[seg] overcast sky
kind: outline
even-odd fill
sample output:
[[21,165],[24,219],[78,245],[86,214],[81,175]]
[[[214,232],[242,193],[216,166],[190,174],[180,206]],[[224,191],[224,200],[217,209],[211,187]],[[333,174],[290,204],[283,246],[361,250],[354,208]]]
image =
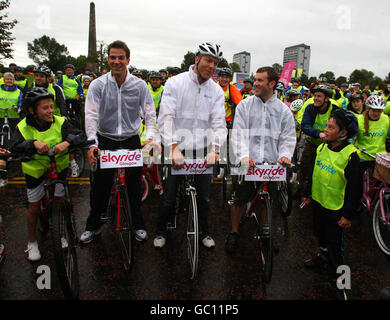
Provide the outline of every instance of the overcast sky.
[[[353,70],[364,68],[372,71],[383,79],[390,71],[390,29],[388,15],[390,11],[390,1],[344,0],[346,1],[284,0],[267,1],[257,0],[199,0],[195,1],[183,0],[139,0],[135,1],[115,0],[96,0],[97,39],[107,43],[119,39],[125,41],[131,49],[131,64],[140,69],[156,70],[168,66],[180,66],[186,51],[194,51],[200,42],[215,42],[220,44],[228,62],[232,62],[234,53],[245,51],[251,52],[251,72],[255,72],[258,67],[276,63],[283,64],[283,48],[302,43],[311,46],[311,56],[309,76],[317,76],[324,71],[332,71],[338,76],[343,75],[348,77]],[[14,62],[22,66],[34,63],[27,56],[27,43],[45,34],[66,45],[71,56],[87,55],[88,47],[89,7],[90,1],[82,0],[11,0],[11,5],[8,10],[9,18],[16,18],[19,22],[13,31],[15,37],[14,48]],[[4,60],[7,65],[12,60]]]

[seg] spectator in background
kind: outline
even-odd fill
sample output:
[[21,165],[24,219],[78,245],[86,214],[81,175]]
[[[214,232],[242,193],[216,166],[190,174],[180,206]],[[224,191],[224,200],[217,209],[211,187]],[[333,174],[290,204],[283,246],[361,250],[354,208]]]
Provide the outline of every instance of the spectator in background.
[[15,66],[14,69],[14,74],[15,78],[14,83],[20,87],[23,92],[27,92],[26,91],[28,88],[28,81],[24,75],[23,77],[23,68],[18,66]]

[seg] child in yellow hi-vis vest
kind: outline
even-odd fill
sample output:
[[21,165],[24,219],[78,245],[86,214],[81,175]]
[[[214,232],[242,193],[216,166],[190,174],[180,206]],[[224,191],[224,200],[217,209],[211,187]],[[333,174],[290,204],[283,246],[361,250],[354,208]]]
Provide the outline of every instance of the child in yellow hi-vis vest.
[[[56,155],[56,161],[60,179],[65,180],[66,176],[66,172],[69,165],[69,154],[66,152],[68,147],[74,144],[78,145],[86,140],[85,134],[81,131],[73,128],[65,118],[58,116],[54,116],[53,94],[45,88],[37,87],[27,92],[24,97],[22,103],[27,115],[24,119],[19,122],[16,128],[11,143],[10,152],[33,156],[32,160],[22,163],[22,169],[26,179],[27,195],[29,204],[27,217],[28,239],[28,244],[26,252],[28,252],[28,260],[32,261],[36,261],[40,259],[40,254],[35,234],[37,222],[37,217],[41,210],[41,200],[44,195],[44,186],[46,174],[49,168],[49,161],[43,161],[42,156],[36,155],[37,151],[47,153],[51,148]],[[60,198],[64,196],[64,189],[61,184],[57,184],[55,188],[55,197]]]
[[325,143],[319,145],[317,149],[312,181],[312,189],[314,228],[314,232],[319,241],[320,251],[310,259],[305,261],[305,267],[310,268],[321,267],[327,264],[329,285],[334,292],[336,299],[346,300],[345,291],[337,280],[341,274],[337,274],[337,268],[344,264],[344,230],[351,227],[351,220],[355,212],[361,196],[360,163],[356,148],[348,141],[357,133],[357,118],[350,112],[337,108],[331,114],[327,121],[325,131]]

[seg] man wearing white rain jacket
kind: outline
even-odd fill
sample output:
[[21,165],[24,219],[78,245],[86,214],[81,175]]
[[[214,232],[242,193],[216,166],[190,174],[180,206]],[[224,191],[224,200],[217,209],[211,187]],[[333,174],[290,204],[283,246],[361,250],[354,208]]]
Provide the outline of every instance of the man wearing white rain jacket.
[[[274,92],[276,86],[279,79],[278,75],[272,67],[264,67],[257,70],[254,85],[254,95],[240,102],[236,109],[231,140],[234,155],[241,164],[248,168],[266,162],[269,164],[274,164],[278,163],[284,166],[290,166],[296,143],[296,135],[294,119],[290,110],[284,103],[279,100]],[[231,215],[232,221],[232,229],[227,238],[226,245],[227,251],[231,253],[237,250],[238,244],[238,231],[241,218],[244,212],[244,205],[251,200],[256,191],[253,183],[246,182],[240,185],[235,184],[233,188],[233,206]],[[270,184],[272,194],[273,186]]]

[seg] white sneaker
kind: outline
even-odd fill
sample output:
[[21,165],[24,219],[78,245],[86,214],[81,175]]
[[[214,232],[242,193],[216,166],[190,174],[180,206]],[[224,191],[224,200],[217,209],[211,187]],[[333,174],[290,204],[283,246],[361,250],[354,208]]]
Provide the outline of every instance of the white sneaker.
[[210,248],[215,247],[215,241],[209,236],[207,236],[203,238],[202,243],[206,248]]
[[74,178],[79,177],[80,171],[80,169],[77,163],[74,161],[75,162],[71,162],[71,177]]
[[101,229],[99,227],[99,229],[92,231],[85,231],[80,237],[80,241],[84,243],[85,244],[92,242],[93,239],[95,235],[99,235],[101,233]]
[[40,251],[39,250],[37,241],[33,242],[35,243],[30,243],[29,241],[27,249],[24,251],[29,253],[27,259],[31,261],[37,261],[41,259]]
[[166,242],[166,238],[162,236],[156,236],[154,240],[154,247],[159,248],[160,248],[164,247]]
[[135,230],[135,239],[138,241],[144,241],[148,239],[148,236],[146,231],[142,229],[138,230]]
[[8,179],[0,179],[0,188],[3,187],[7,186],[8,184]]

